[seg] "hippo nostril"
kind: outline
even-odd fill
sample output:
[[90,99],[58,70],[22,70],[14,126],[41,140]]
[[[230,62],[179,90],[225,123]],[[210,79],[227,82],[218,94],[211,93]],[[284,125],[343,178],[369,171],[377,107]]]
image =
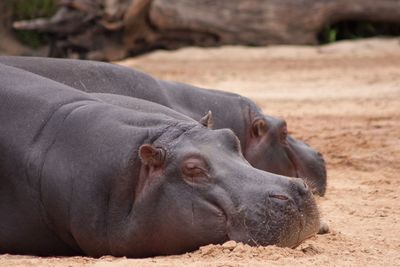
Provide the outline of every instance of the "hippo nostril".
[[300,196],[304,196],[308,194],[309,192],[309,188],[306,182],[306,181],[301,178],[295,178],[293,180],[295,184],[296,190]]
[[275,195],[270,195],[271,198],[275,198],[281,200],[287,200],[290,199],[286,196],[282,195],[275,194],[277,195],[273,194]]

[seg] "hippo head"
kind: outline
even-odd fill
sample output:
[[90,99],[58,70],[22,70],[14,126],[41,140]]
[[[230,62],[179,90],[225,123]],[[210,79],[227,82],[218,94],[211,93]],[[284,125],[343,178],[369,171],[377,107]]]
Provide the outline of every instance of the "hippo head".
[[286,122],[281,119],[265,115],[261,118],[257,118],[253,120],[249,135],[250,137],[244,153],[245,157],[249,161],[251,165],[259,169],[274,173],[291,177],[303,178],[314,193],[324,196],[326,188],[326,171],[324,159],[320,153],[314,150],[304,143],[295,139],[288,135],[287,126]]
[[242,155],[238,138],[229,129],[213,130],[194,125],[190,128],[179,132],[176,126],[173,135],[165,134],[152,143],[141,145],[138,152],[141,162],[140,180],[136,189],[132,213],[134,217],[131,230],[118,241],[125,239],[128,243],[118,248],[118,254],[136,257],[175,254],[195,250],[200,246],[212,243],[216,244],[231,240],[238,241],[253,245],[272,245],[294,247],[317,232],[319,227],[319,213],[313,196],[303,180],[276,175],[259,170],[251,166]]

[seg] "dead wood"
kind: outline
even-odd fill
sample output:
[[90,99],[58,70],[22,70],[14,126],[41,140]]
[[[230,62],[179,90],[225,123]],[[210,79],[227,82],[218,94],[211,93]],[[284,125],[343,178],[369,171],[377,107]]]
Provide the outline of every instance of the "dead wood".
[[255,45],[284,44],[316,44],[318,34],[325,25],[344,20],[364,20],[388,22],[400,22],[400,0],[273,0],[107,0],[62,0],[60,9],[52,18],[19,22],[13,23],[16,29],[27,29],[50,32],[56,36],[54,46],[59,49],[67,56],[75,56],[79,52],[79,57],[96,59],[113,60],[129,55],[136,54],[158,48],[173,49],[188,45],[207,46],[214,46],[228,44]]

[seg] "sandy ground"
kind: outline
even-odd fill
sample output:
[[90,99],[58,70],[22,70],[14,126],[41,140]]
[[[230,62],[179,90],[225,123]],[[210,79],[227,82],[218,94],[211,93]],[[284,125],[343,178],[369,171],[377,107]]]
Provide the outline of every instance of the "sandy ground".
[[318,199],[323,218],[331,226],[331,233],[310,239],[296,249],[269,247],[251,248],[241,244],[210,245],[192,253],[176,256],[141,259],[114,258],[108,256],[98,259],[80,257],[60,258],[45,258],[26,256],[0,255],[0,266],[154,266],[357,266],[400,266],[400,68],[400,43],[398,39],[384,40],[372,39],[358,42],[344,42],[322,47],[280,47],[258,48],[228,47],[213,49],[188,48],[173,52],[157,52],[137,58],[127,60],[121,63],[147,72],[161,78],[182,81],[202,86],[236,92],[252,98],[262,107],[265,113],[286,118],[292,135],[306,141],[324,154],[328,165],[328,189],[325,197]]

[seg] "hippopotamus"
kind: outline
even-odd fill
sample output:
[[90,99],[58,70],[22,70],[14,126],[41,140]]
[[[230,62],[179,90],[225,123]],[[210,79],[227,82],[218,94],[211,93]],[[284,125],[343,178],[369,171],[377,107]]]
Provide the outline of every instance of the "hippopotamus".
[[113,93],[138,98],[161,104],[192,118],[198,120],[209,110],[215,114],[213,124],[214,129],[230,128],[238,137],[244,157],[256,168],[281,175],[304,178],[314,193],[321,195],[325,194],[327,181],[325,163],[322,155],[304,143],[288,135],[287,125],[284,120],[263,114],[259,107],[251,100],[237,94],[195,87],[184,83],[160,80],[139,71],[114,64],[90,61],[63,59],[16,57],[0,57],[0,62],[12,66],[26,70],[62,83],[86,92]]
[[281,246],[294,247],[317,232],[319,227],[319,215],[313,194],[302,179],[285,177],[254,168],[243,157],[238,139],[231,129],[210,130],[211,117],[209,113],[198,122],[182,114],[152,102],[123,96],[85,93],[68,86],[20,69],[0,64],[0,253],[47,255],[87,255],[97,257],[104,255],[135,257],[175,254],[193,250],[205,244],[216,244],[231,240],[257,245],[275,244]]

